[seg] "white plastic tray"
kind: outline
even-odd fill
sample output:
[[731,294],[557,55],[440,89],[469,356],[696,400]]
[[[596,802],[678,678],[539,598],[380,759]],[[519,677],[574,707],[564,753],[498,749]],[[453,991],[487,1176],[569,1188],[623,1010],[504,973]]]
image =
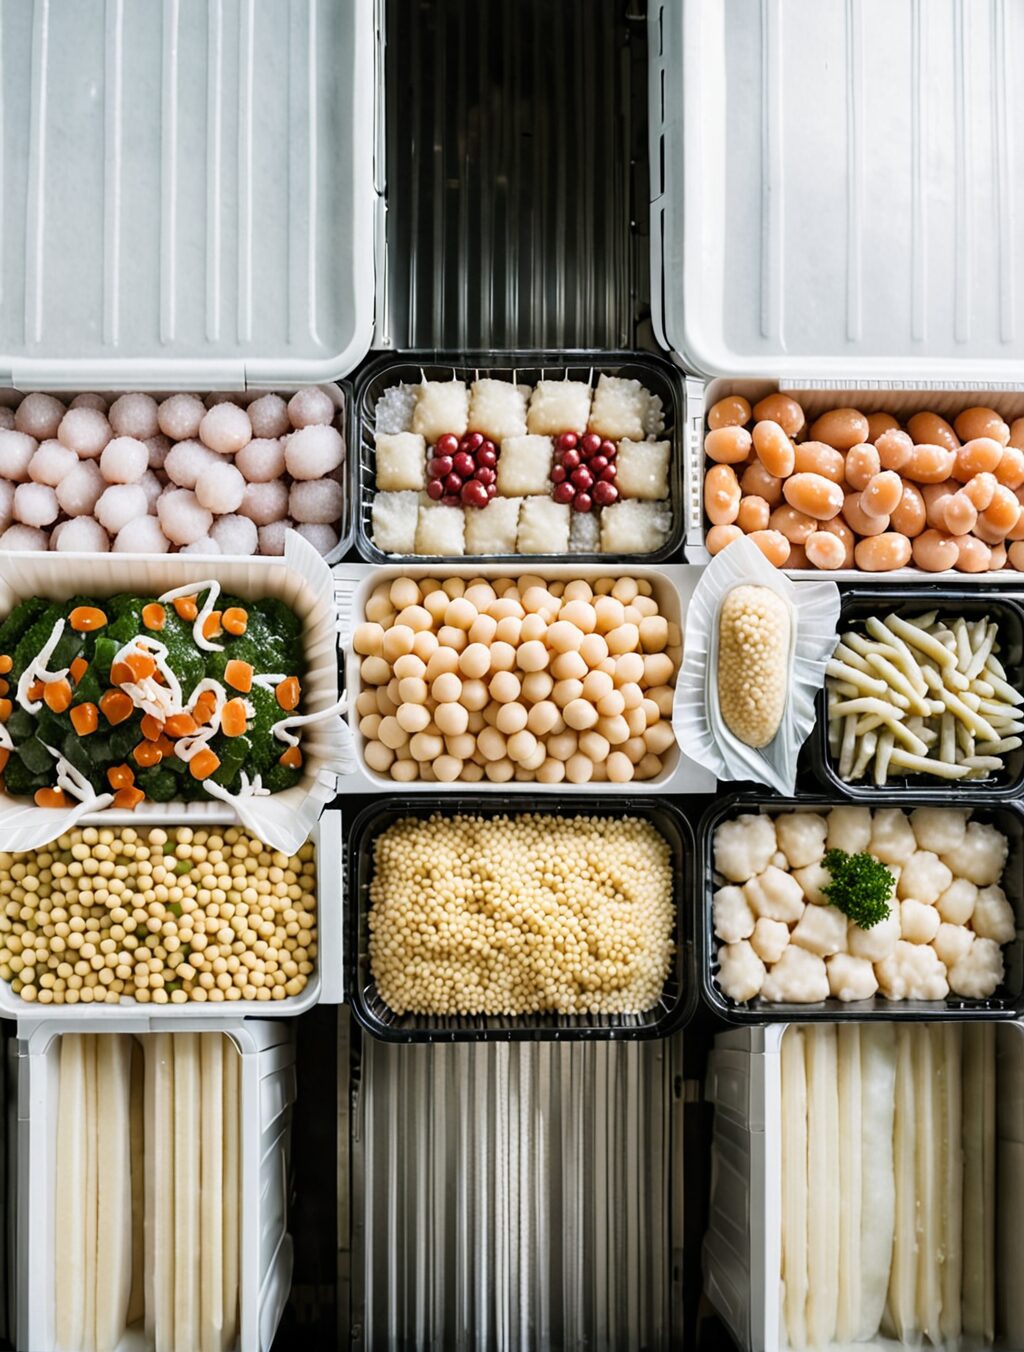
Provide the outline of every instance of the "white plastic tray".
[[[455,565],[440,561],[434,565],[400,565],[375,567],[344,563],[333,569],[339,606],[339,641],[343,650],[344,680],[349,699],[347,714],[353,750],[353,772],[338,779],[339,794],[375,792],[486,793],[608,793],[609,785],[603,782],[578,785],[515,781],[497,784],[485,779],[471,784],[459,780],[449,784],[417,780],[399,785],[387,775],[374,772],[364,763],[364,740],[354,713],[356,698],[361,688],[360,656],[353,651],[351,639],[355,628],[364,621],[366,600],[379,583],[402,577],[451,577],[492,579],[530,574],[548,580],[595,579],[612,575],[648,579],[662,614],[684,630],[686,606],[697,581],[699,570],[685,565],[585,564],[488,565],[477,563]],[[714,793],[714,776],[673,746],[665,755],[666,769],[656,778],[618,786],[632,793]]]
[[[229,1352],[269,1352],[290,1290],[293,1259],[292,1239],[287,1230],[287,1189],[291,1112],[296,1092],[293,1031],[287,1024],[269,1021],[209,1022],[190,1025],[188,1031],[220,1032],[232,1036],[241,1056],[241,1167],[239,1336]],[[36,1352],[57,1352],[54,1324],[54,1195],[59,1057],[59,1038],[62,1033],[111,1032],[110,1027],[97,1021],[68,1019],[62,1022],[19,1023],[17,1178],[18,1199],[16,1277],[18,1346]],[[120,1029],[125,1035],[183,1031],[178,1024],[141,1019]],[[152,1345],[137,1325],[124,1335],[115,1352],[152,1352]]]

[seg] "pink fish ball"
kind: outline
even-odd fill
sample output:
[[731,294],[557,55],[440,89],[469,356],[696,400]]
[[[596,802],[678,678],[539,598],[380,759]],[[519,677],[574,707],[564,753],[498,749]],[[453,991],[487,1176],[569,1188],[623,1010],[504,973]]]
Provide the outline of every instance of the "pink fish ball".
[[33,527],[42,527],[51,525],[61,513],[54,489],[44,484],[30,482],[17,485],[14,496],[14,518],[25,525]]
[[0,407],[0,430],[15,430],[15,421],[14,410],[8,407]]
[[138,517],[148,514],[148,504],[145,492],[140,484],[114,484],[106,489],[95,505],[95,516],[100,523],[111,535],[115,535],[130,521]]
[[221,553],[220,549],[216,542],[209,536],[205,536],[183,547],[178,552],[182,554],[215,556]]
[[82,459],[96,459],[113,436],[111,427],[103,411],[89,407],[70,408],[62,419],[57,432],[57,438],[61,444],[73,451]]
[[163,465],[164,472],[173,483],[180,487],[194,489],[198,477],[204,468],[218,461],[215,453],[198,441],[190,439],[177,443],[168,454]]
[[82,516],[61,523],[55,529],[51,537],[51,547],[60,552],[110,552],[110,543],[107,533],[92,516]]
[[264,526],[282,518],[288,513],[288,487],[278,480],[266,483],[247,484],[239,511],[260,526]]
[[151,395],[139,392],[133,392],[122,395],[111,405],[108,416],[114,432],[119,436],[130,437],[143,441],[158,434],[160,430],[158,420],[158,405]]
[[331,524],[340,518],[343,506],[343,489],[337,481],[328,478],[293,483],[289,497],[289,513],[296,521],[312,524]]
[[279,438],[255,438],[239,451],[235,458],[235,464],[249,483],[266,482],[285,474],[285,453],[283,441]]
[[218,403],[206,413],[200,425],[199,434],[204,444],[217,453],[226,455],[236,453],[252,439],[252,428],[247,412],[233,402]]
[[335,428],[321,425],[310,425],[292,434],[287,440],[285,447],[285,459],[287,469],[294,479],[307,480],[319,479],[329,474],[341,464],[344,456],[344,444],[340,434]]
[[147,502],[147,509],[149,513],[156,513],[156,503],[163,490],[163,486],[154,472],[150,469],[146,471],[139,483],[145,495]]
[[39,444],[34,437],[19,430],[9,431],[3,429],[0,433],[0,476],[14,482],[24,482],[28,477],[28,468]]
[[160,404],[157,413],[159,431],[176,442],[196,437],[206,410],[202,401],[197,395],[189,393],[179,393],[169,397]]
[[249,405],[247,410],[255,439],[274,439],[279,438],[288,432],[291,426],[288,414],[288,407],[283,398],[276,394],[271,393],[260,396]]
[[258,545],[258,529],[254,521],[245,516],[234,514],[217,517],[209,533],[222,554],[248,556],[256,553]]
[[284,518],[259,527],[259,554],[264,555],[270,555],[279,556],[284,554],[286,536],[288,531],[294,528],[291,519]]
[[338,545],[339,537],[336,532],[330,525],[304,522],[296,527],[297,533],[305,539],[322,555],[326,556]]
[[29,394],[20,402],[15,415],[15,428],[39,440],[56,437],[59,426],[67,410],[63,402],[51,395],[38,392]]
[[149,461],[148,449],[143,442],[131,437],[121,436],[110,441],[102,453],[100,460],[100,469],[105,479],[110,483],[130,484],[138,482],[147,470]]
[[167,490],[158,500],[157,513],[162,530],[173,544],[182,545],[189,544],[208,534],[213,520],[212,513],[199,503],[194,493],[185,489]]
[[146,439],[145,442],[149,456],[149,469],[158,470],[163,468],[167,457],[172,448],[172,442],[168,437],[161,433]]
[[315,425],[326,425],[330,424],[337,410],[331,397],[324,391],[316,387],[307,387],[298,391],[288,402],[288,414],[293,427],[299,429]]
[[244,406],[245,397],[243,393],[228,391],[214,391],[207,394],[204,398],[204,405],[207,410],[211,409],[220,404],[227,403],[234,403]]
[[74,452],[56,440],[50,439],[41,443],[29,462],[28,469],[29,476],[34,482],[54,488],[79,464],[78,458]]
[[0,478],[0,530],[6,529],[11,523],[13,519],[13,509],[15,485]]
[[69,408],[73,409],[84,408],[93,409],[105,414],[108,407],[108,400],[102,395],[95,392],[84,392],[78,394],[71,400]]
[[241,506],[247,484],[241,472],[233,465],[224,462],[220,462],[205,467],[197,478],[195,489],[196,497],[202,505],[218,515],[231,513]]
[[169,542],[155,517],[146,515],[135,519],[126,524],[117,535],[113,545],[113,552],[138,553],[167,553],[170,547]]
[[57,499],[62,511],[73,517],[92,514],[97,502],[107,486],[98,465],[92,460],[80,462],[59,484],[56,491]]
[[22,524],[16,524],[8,527],[0,537],[0,550],[15,551],[46,551],[49,546],[49,537],[46,531]]

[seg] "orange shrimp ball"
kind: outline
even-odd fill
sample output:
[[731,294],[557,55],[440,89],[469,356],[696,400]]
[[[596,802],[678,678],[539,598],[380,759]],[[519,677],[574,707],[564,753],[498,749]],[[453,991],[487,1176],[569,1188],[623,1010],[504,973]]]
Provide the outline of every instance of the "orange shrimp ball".
[[748,538],[758,546],[769,562],[778,567],[786,566],[790,552],[790,544],[780,532],[770,529],[751,533]]
[[925,504],[921,492],[916,485],[904,480],[902,484],[901,500],[891,514],[890,521],[892,528],[911,538],[917,536],[925,527],[926,517]]
[[853,492],[846,494],[842,508],[842,515],[847,524],[856,535],[870,537],[881,534],[887,530],[889,525],[888,517],[872,517],[863,510],[860,493]]
[[775,477],[784,479],[793,473],[795,461],[795,454],[793,445],[786,433],[779,424],[769,421],[761,421],[756,424],[753,431],[753,442],[755,453],[767,472]]
[[962,491],[967,495],[979,513],[984,511],[990,506],[999,483],[995,475],[987,472],[983,472],[974,476],[970,481],[966,483]]
[[988,571],[991,563],[991,551],[990,546],[972,534],[959,538],[957,543],[958,549],[958,557],[954,566],[959,571],[971,573],[978,573]]
[[844,451],[868,439],[868,422],[866,417],[854,408],[838,408],[825,413],[815,421],[810,430],[810,436],[812,440],[824,442],[828,445]]
[[708,425],[713,430],[742,425],[749,421],[751,416],[751,405],[744,397],[736,395],[729,395],[717,401],[708,411]]
[[911,542],[904,536],[895,532],[886,532],[874,537],[860,541],[855,547],[854,554],[856,565],[866,571],[889,571],[906,566],[911,561],[912,551]]
[[992,438],[1002,446],[1006,445],[1010,438],[1010,428],[995,410],[984,406],[976,406],[960,412],[953,423],[957,435],[965,442],[978,438]]
[[994,471],[996,479],[1001,483],[1014,490],[1024,485],[1024,450],[1008,445],[1003,451],[1000,461]]
[[797,436],[805,425],[805,416],[802,407],[795,399],[779,393],[767,396],[753,406],[753,416],[756,421],[770,421],[778,424],[790,438]]
[[900,503],[902,496],[902,480],[896,471],[884,471],[872,477],[860,496],[860,508],[867,515],[876,518],[884,517],[888,518]]
[[843,484],[845,473],[845,461],[841,453],[823,442],[812,441],[808,440],[794,447],[794,468],[796,472],[807,472],[819,474],[837,484]]
[[884,431],[876,440],[876,447],[882,468],[902,471],[909,460],[913,451],[914,443],[909,435],[897,428],[891,428]]
[[948,533],[958,537],[968,534],[974,529],[978,516],[977,511],[970,499],[964,492],[960,491],[942,499],[936,513],[941,518],[942,524]]
[[959,547],[956,539],[938,530],[928,529],[914,539],[912,546],[912,554],[915,565],[925,571],[930,572],[945,571],[955,567],[959,554]]
[[852,447],[846,455],[845,470],[846,482],[850,488],[860,491],[864,489],[871,478],[881,472],[880,454],[874,445],[863,443]]
[[788,503],[797,510],[818,520],[832,519],[842,509],[844,497],[842,487],[821,475],[813,473],[799,473],[791,476],[784,485],[784,495]]
[[955,463],[956,451],[933,443],[917,443],[903,469],[904,476],[918,483],[941,483],[951,476]]
[[847,551],[842,541],[838,536],[826,531],[816,531],[807,538],[804,548],[807,561],[816,568],[833,570],[844,568]]
[[705,542],[708,551],[712,556],[718,553],[734,540],[742,537],[743,532],[738,525],[728,524],[726,525],[715,525],[708,532]]
[[844,549],[844,560],[841,566],[845,568],[852,568],[854,563],[854,549],[856,541],[853,531],[841,517],[837,517],[827,522],[820,523],[820,529],[824,532],[833,534],[840,539]]
[[930,412],[921,412],[910,418],[907,424],[907,431],[915,444],[924,444],[937,445],[954,452],[959,448],[960,442],[952,426],[938,415]]
[[782,478],[769,474],[759,459],[755,459],[752,463],[746,466],[740,479],[741,490],[744,495],[761,497],[774,509],[782,501],[783,483]]
[[890,430],[898,430],[900,425],[897,419],[890,414],[883,412],[878,412],[867,415],[868,429],[867,441],[875,443],[883,433]]
[[738,514],[741,497],[740,487],[734,471],[729,465],[717,465],[706,474],[704,486],[704,502],[706,514],[713,525],[726,525],[735,522]]
[[750,433],[742,426],[726,426],[710,431],[705,438],[704,447],[706,455],[715,462],[729,464],[741,463],[745,461],[752,447],[752,439]]
[[769,528],[782,533],[791,543],[803,545],[811,533],[820,528],[819,522],[814,518],[796,510],[787,504],[779,507],[770,515]]
[[741,499],[737,515],[736,523],[743,532],[747,533],[768,528],[771,513],[767,502],[762,498],[754,496],[746,496]]
[[978,437],[964,443],[956,453],[952,476],[964,484],[976,474],[995,471],[1001,460],[1004,448],[1000,442],[990,437]]

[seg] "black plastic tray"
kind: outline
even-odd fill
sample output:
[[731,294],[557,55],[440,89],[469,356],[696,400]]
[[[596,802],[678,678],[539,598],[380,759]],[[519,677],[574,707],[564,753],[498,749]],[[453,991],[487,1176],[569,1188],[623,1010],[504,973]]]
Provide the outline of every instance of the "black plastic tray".
[[[699,827],[702,896],[698,898],[698,917],[700,980],[705,1003],[716,1013],[731,1023],[754,1024],[820,1021],[834,1022],[879,1019],[922,1021],[953,1019],[1010,1020],[1024,1014],[1024,809],[1021,804],[960,797],[955,806],[972,809],[973,819],[995,825],[1009,840],[1009,852],[1001,884],[1015,912],[1018,934],[1003,949],[1005,973],[1003,986],[989,999],[969,999],[952,994],[942,1001],[894,1001],[877,994],[867,1001],[843,1002],[833,998],[814,1003],[771,1003],[757,999],[742,1005],[728,999],[715,983],[718,943],[714,934],[711,898],[716,886],[713,863],[713,834],[719,823],[745,813],[769,812],[774,816],[794,810],[813,811],[851,805],[835,795],[806,795],[793,799],[742,791],[718,801],[704,814]],[[935,806],[934,800],[909,794],[893,795],[877,789],[873,795],[873,807],[909,810],[921,806]]]
[[[960,617],[972,622],[987,616],[999,623],[999,656],[1011,685],[1024,691],[1024,605],[1005,591],[958,589],[935,583],[888,590],[844,588],[837,628],[840,636],[875,615],[880,619],[893,612],[907,619],[936,609],[950,621]],[[817,727],[808,744],[810,762],[816,776],[827,791],[835,791],[851,799],[875,802],[879,792],[888,795],[913,795],[917,804],[956,801],[987,801],[1019,798],[1024,792],[1024,746],[1004,755],[1004,769],[985,780],[950,781],[918,774],[891,777],[883,788],[876,788],[868,776],[854,783],[841,778],[828,745],[827,693],[824,687],[817,696]]]
[[[346,950],[346,983],[354,1016],[373,1036],[392,1042],[429,1042],[539,1040],[622,1040],[664,1037],[687,1024],[698,1004],[693,912],[695,845],[692,830],[683,815],[667,802],[629,796],[569,796],[537,805],[512,797],[418,795],[406,798],[390,797],[363,810],[348,831]],[[373,847],[376,837],[395,821],[408,816],[429,816],[434,813],[492,815],[531,812],[562,816],[634,816],[651,822],[670,845],[674,877],[675,957],[658,1005],[642,1014],[485,1016],[450,1016],[396,1015],[381,999],[372,976],[369,957],[369,890],[373,867]]]
[[[430,564],[444,562],[516,563],[520,566],[549,562],[657,564],[679,556],[685,531],[684,474],[686,425],[679,371],[664,358],[645,352],[608,352],[602,351],[443,353],[434,352],[404,353],[401,358],[388,356],[366,367],[359,377],[351,404],[349,453],[356,548],[363,559],[372,563],[418,562]],[[587,380],[601,373],[637,379],[662,400],[665,426],[662,436],[672,442],[669,470],[669,499],[672,509],[672,524],[666,544],[652,553],[623,555],[595,552],[540,554],[490,554],[454,556],[383,553],[373,542],[371,513],[375,487],[374,417],[377,400],[388,387],[401,383],[418,383],[422,378],[447,380],[491,377],[533,383],[542,378]]]

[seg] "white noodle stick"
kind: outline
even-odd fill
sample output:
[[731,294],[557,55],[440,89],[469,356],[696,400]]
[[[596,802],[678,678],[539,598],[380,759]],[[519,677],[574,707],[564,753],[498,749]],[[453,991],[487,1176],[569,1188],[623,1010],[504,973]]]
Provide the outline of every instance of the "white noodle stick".
[[224,1209],[223,1269],[224,1273],[224,1352],[234,1347],[238,1322],[238,1303],[240,1275],[241,1177],[242,1161],[241,1134],[241,1057],[233,1040],[225,1036],[224,1059],[224,1160],[223,1183]]
[[119,1034],[105,1034],[96,1036],[97,1084],[97,1181],[98,1211],[96,1257],[95,1352],[114,1352],[127,1326],[128,1301],[131,1287],[131,1253],[132,1225],[130,1163],[131,1159],[130,1104],[132,1038]]
[[986,699],[994,699],[995,695],[994,687],[980,677],[977,677],[972,680],[971,687],[972,691]]
[[874,781],[877,786],[881,787],[886,784],[890,762],[894,746],[894,739],[892,730],[888,730],[879,736],[877,743],[877,750],[874,773]]
[[975,754],[962,759],[960,763],[974,770],[987,772],[1001,769],[1003,762],[999,757]]
[[964,1031],[963,1064],[964,1069],[963,1090],[964,1202],[963,1228],[963,1332],[992,1342],[994,1333],[995,1089],[995,1025],[983,1022],[968,1024]]
[[963,722],[975,736],[981,736],[991,740],[997,740],[997,735],[992,727],[985,718],[972,709],[964,699],[948,690],[937,691],[939,698],[951,712]]
[[887,691],[887,687],[884,681],[873,677],[863,670],[833,658],[827,663],[826,673],[830,680],[841,681],[865,692],[877,694],[884,697]]
[[175,1178],[174,1201],[174,1336],[176,1349],[199,1348],[199,1292],[199,1153],[200,1135],[198,1034],[177,1032],[173,1037],[174,1071],[174,1162]]
[[908,620],[907,622],[915,627],[926,631],[933,628],[937,620],[938,614],[938,610],[936,609]]
[[147,1083],[151,1103],[147,1105],[147,1123],[152,1123],[152,1131],[146,1141],[147,1177],[151,1179],[152,1224],[147,1226],[149,1237],[147,1268],[152,1268],[152,1327],[156,1352],[174,1352],[174,1203],[176,1183],[174,1161],[174,1071],[173,1034],[153,1034],[146,1039]]
[[897,1340],[908,1342],[916,1327],[917,1222],[916,1174],[917,1128],[913,1059],[914,1041],[918,1028],[901,1024],[896,1029],[897,1055],[895,1090],[894,1146],[895,1208],[894,1237],[887,1309],[887,1322]]
[[861,1052],[861,1026],[855,1023],[844,1023],[837,1027],[839,1130],[837,1163],[839,1174],[839,1246],[836,1339],[844,1344],[857,1338],[863,1305],[861,1263],[863,1168],[863,1124]]
[[839,1225],[838,1123],[837,1044],[835,1027],[818,1025],[807,1031],[808,1161],[808,1260],[807,1330],[810,1346],[825,1347],[835,1336],[838,1295]]
[[850,646],[847,640],[858,637],[854,634],[847,634],[841,638],[833,652],[833,660],[841,661],[854,670],[859,670],[872,679],[868,665],[864,654]]
[[886,647],[892,655],[893,662],[904,671],[918,693],[924,693],[924,686],[921,677],[918,663],[912,654],[903,638],[894,631],[888,621],[882,622],[875,617],[871,617],[866,624],[867,631]]
[[853,782],[862,778],[876,750],[878,739],[874,732],[867,732],[861,740],[858,752],[849,777]]
[[848,778],[853,762],[855,752],[856,730],[857,719],[852,715],[845,717],[841,745],[839,772],[841,778]]
[[952,714],[948,712],[944,712],[941,717],[941,731],[940,738],[939,759],[951,763],[955,763],[956,757],[956,747],[955,720]]
[[962,779],[970,773],[968,767],[931,758],[918,756],[907,752],[895,746],[890,757],[890,765],[904,768],[949,779]]
[[[927,687],[920,669],[911,659],[904,661],[901,654],[897,654],[891,659],[880,654],[873,654],[867,659],[873,669],[882,673],[891,688],[897,690],[904,695],[915,712],[927,713],[927,707],[924,701],[924,696],[927,692]],[[911,670],[916,679],[911,678]]]
[[[1020,1218],[1024,1213],[1024,1143],[1004,1138],[1000,1133],[998,1141],[999,1204],[997,1208],[997,1251],[1005,1256],[1019,1251],[1020,1235]],[[1024,1284],[1019,1279],[1001,1280],[997,1287],[997,1315],[996,1324],[1000,1329],[1002,1345],[1009,1348],[1024,1347]]]
[[862,715],[858,721],[856,727],[856,733],[859,738],[868,732],[873,731],[883,725],[883,719],[877,715]]
[[939,741],[939,734],[931,728],[924,728],[919,734],[926,747],[932,747]]
[[965,705],[975,713],[979,711],[981,703],[981,697],[971,690],[968,690],[961,693],[960,697]]
[[917,628],[898,616],[889,616],[888,627],[892,633],[904,639],[909,646],[927,655],[943,670],[956,664],[956,656],[931,634]]
[[200,1231],[202,1248],[200,1272],[200,1352],[221,1352],[223,1328],[223,1228],[224,1222],[223,1193],[224,1135],[223,1092],[224,1086],[223,1035],[215,1033],[204,1033],[199,1036],[201,1086],[200,1209]]
[[996,693],[1009,703],[1015,706],[1024,704],[1024,695],[1009,684],[1005,679],[1004,673],[994,671],[990,664],[987,677],[988,682],[993,688]]
[[143,1236],[144,1248],[143,1295],[145,1311],[144,1326],[147,1342],[155,1343],[155,1292],[154,1281],[156,1208],[155,1203],[155,1186],[156,1164],[154,1150],[156,1056],[152,1053],[156,1038],[147,1037],[143,1042],[143,1110],[144,1124],[143,1143],[144,1147],[143,1184],[144,1204]]
[[866,659],[869,654],[873,653],[890,651],[890,645],[871,642],[856,632],[848,632],[844,637],[844,644],[859,656]]
[[963,755],[970,755],[974,754],[975,748],[975,738],[967,728],[961,723],[957,721],[955,729],[957,745],[960,753]]
[[841,696],[847,698],[855,698],[862,692],[861,688],[849,682],[835,679],[830,677],[828,683],[828,690],[830,695]]
[[896,1197],[893,1161],[893,1133],[896,1069],[896,1025],[881,1023],[861,1027],[862,1099],[861,1150],[862,1154],[861,1251],[861,1310],[859,1327],[855,1336],[861,1341],[875,1338],[880,1327],[886,1303],[892,1261]]
[[783,1308],[790,1347],[796,1349],[807,1348],[806,1306],[808,1281],[807,1258],[808,1231],[807,1118],[807,1093],[804,1030],[792,1026],[783,1036],[780,1055],[782,1146],[781,1186],[782,1190],[782,1252]]
[[942,1177],[941,1182],[941,1238],[940,1243],[942,1304],[940,1334],[942,1339],[957,1340],[961,1331],[962,1229],[963,1194],[962,1103],[962,1029],[960,1025],[947,1023],[928,1027],[935,1042],[940,1068],[938,1080],[941,1104]]
[[86,1348],[94,1340],[96,1313],[96,1257],[98,1233],[98,1170],[97,1147],[98,1118],[97,1079],[97,1035],[90,1035],[85,1038],[84,1055],[85,1085],[85,1110],[81,1126],[86,1139],[86,1206],[84,1231],[85,1281],[84,1334]]
[[954,627],[954,631],[956,638],[957,667],[965,676],[972,657],[971,645],[966,623],[962,618],[958,618]]
[[131,1282],[126,1319],[129,1326],[145,1317],[144,1276],[146,1269],[144,1230],[145,1216],[145,1167],[144,1152],[145,1130],[144,1099],[144,1059],[141,1044],[133,1038],[131,1042],[130,1097],[130,1178],[132,1239]]
[[929,1341],[938,1343],[941,1317],[940,1247],[941,1206],[942,1200],[941,1099],[937,1078],[941,1062],[936,1056],[936,1041],[929,1026],[920,1024],[914,1031],[914,1089],[918,1129],[916,1155],[916,1188],[919,1229],[917,1259],[917,1304],[918,1326]]
[[54,1230],[54,1294],[56,1343],[62,1349],[77,1349],[82,1346],[85,1329],[85,1251],[86,1209],[85,1081],[83,1035],[65,1033],[60,1039],[58,1090]]
[[1018,749],[1023,743],[1020,736],[1010,736],[995,742],[977,742],[975,750],[978,755],[1000,755]]

